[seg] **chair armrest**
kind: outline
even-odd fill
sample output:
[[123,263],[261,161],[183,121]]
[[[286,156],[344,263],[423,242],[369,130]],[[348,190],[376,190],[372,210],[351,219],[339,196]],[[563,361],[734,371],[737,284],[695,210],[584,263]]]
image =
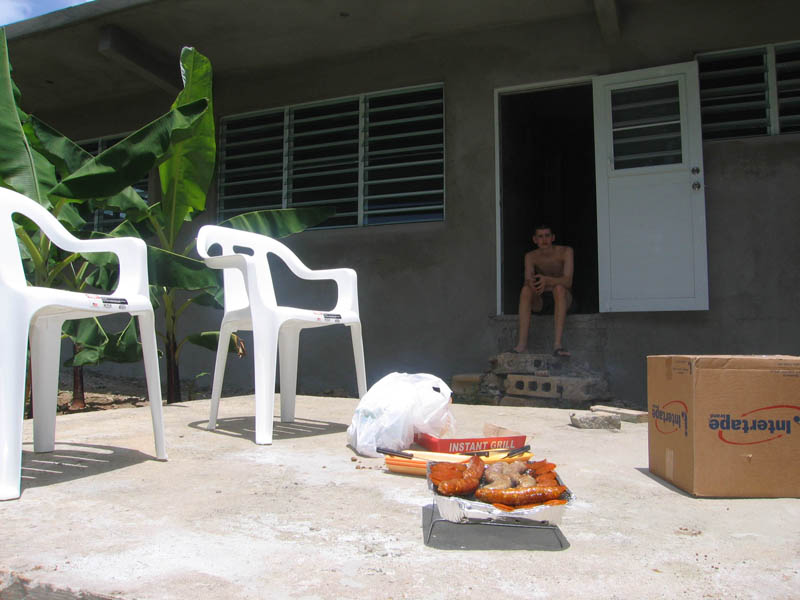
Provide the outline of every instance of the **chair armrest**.
[[231,255],[203,257],[204,262],[209,268],[218,269],[234,268],[242,270],[245,269],[248,256],[239,254],[233,254]]
[[353,269],[345,268],[336,268],[333,269],[308,270],[303,278],[309,280],[332,280],[336,282],[338,290],[337,302],[334,312],[345,310],[352,310],[358,313],[357,274]]
[[148,296],[148,276],[147,245],[143,240],[133,237],[108,238],[83,240],[68,234],[68,238],[62,235],[56,243],[61,248],[68,251],[82,253],[108,252],[117,256],[119,264],[119,282],[117,288],[112,293],[116,295],[137,294]]

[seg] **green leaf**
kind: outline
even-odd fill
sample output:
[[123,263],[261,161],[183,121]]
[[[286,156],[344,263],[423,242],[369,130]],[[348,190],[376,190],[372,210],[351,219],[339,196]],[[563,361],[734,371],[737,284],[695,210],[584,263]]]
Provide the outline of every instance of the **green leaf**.
[[190,219],[191,213],[205,210],[206,196],[214,171],[216,152],[212,99],[212,71],[210,60],[192,48],[183,48],[181,55],[181,68],[184,87],[172,107],[202,99],[208,99],[208,110],[194,125],[191,136],[173,145],[164,161],[158,166],[162,193],[161,206],[169,249],[173,249],[183,223]]
[[[39,169],[50,170],[54,179],[55,171],[47,161],[37,160],[24,133],[21,120],[28,116],[18,108],[19,92],[11,78],[11,68],[9,63],[5,29],[0,27],[0,141],[0,180],[4,186],[11,188],[49,208],[51,203],[39,181]],[[42,172],[41,176],[47,176],[48,172]]]
[[[212,308],[223,309],[224,307],[224,288],[219,282],[218,285],[215,289],[208,289],[204,290],[204,293],[199,294],[195,299],[196,304]],[[217,273],[221,275],[221,271],[216,271]]]
[[[188,335],[186,338],[189,342],[212,351],[216,352],[219,342],[220,333],[217,331],[209,331]],[[233,336],[230,336],[228,351],[230,353],[237,353],[237,348]]]
[[[65,136],[36,117],[31,115],[30,119],[25,123],[24,130],[33,147],[47,158],[56,168],[57,173],[64,179],[93,159],[93,155]],[[125,188],[119,193],[107,198],[96,198],[92,208],[103,208],[110,207],[120,212],[126,213],[127,217],[136,220],[140,220],[146,216],[147,204],[131,186]],[[53,181],[51,187],[55,186],[57,182]],[[129,183],[136,183],[137,180]]]
[[62,134],[37,118],[32,114],[24,126],[25,132],[32,146],[41,153],[55,166],[58,173],[61,177],[65,177],[75,171],[92,158],[91,154]]
[[93,365],[99,364],[103,358],[102,349],[95,347],[84,347],[71,358],[63,363],[63,366],[70,367]]
[[220,225],[261,234],[276,238],[284,237],[294,233],[300,232],[310,227],[323,222],[335,214],[335,209],[328,207],[310,207],[306,208],[277,209],[251,212],[236,216],[221,222]]
[[144,177],[156,163],[167,151],[172,140],[182,131],[190,130],[196,121],[206,113],[209,101],[202,99],[195,102],[177,107],[132,134],[85,163],[76,171],[61,181],[50,193],[64,197],[81,199],[114,196],[133,183]]
[[62,332],[66,335],[76,344],[83,346],[101,347],[107,343],[109,339],[97,318],[87,318],[83,319],[71,320],[65,322],[62,328]]
[[106,292],[110,292],[117,288],[118,281],[119,269],[112,267],[101,267],[94,270],[85,277],[85,281],[87,285]]
[[103,347],[103,359],[121,363],[139,362],[143,356],[141,343],[138,340],[135,323],[135,319],[132,317],[125,328],[121,332],[115,333],[109,333],[109,342]]
[[151,285],[170,287],[188,290],[199,290],[219,287],[216,271],[206,267],[203,261],[198,260],[152,246],[148,246],[148,269],[149,281]]

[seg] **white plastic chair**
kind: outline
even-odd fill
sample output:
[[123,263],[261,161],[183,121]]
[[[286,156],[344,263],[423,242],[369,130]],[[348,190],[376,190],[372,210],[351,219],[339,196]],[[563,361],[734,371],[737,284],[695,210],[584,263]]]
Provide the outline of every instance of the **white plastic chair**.
[[[128,312],[138,318],[144,357],[157,458],[166,459],[162,414],[162,401],[152,305],[149,298],[146,247],[142,240],[134,238],[81,240],[73,236],[43,206],[12,190],[0,188],[0,292],[3,304],[0,314],[0,366],[2,373],[0,380],[0,500],[19,498],[20,489],[23,417],[28,337],[30,333],[35,452],[53,452],[55,442],[55,430],[62,324],[66,320]],[[26,281],[12,215],[19,212],[34,222],[51,241],[64,250],[83,253],[112,252],[118,256],[120,270],[118,287],[107,297],[48,288],[29,286]],[[103,298],[124,299],[128,304],[103,302]]]
[[[215,429],[231,333],[241,330],[252,330],[255,370],[255,420],[257,444],[272,444],[275,381],[277,356],[280,351],[280,422],[294,422],[300,330],[305,328],[341,324],[350,327],[354,355],[359,398],[366,393],[365,364],[357,295],[357,278],[354,270],[344,268],[321,270],[309,270],[290,249],[276,240],[266,236],[224,227],[208,225],[201,228],[197,238],[197,250],[207,266],[224,270],[224,310],[215,365],[208,430]],[[297,277],[308,280],[334,280],[338,287],[338,300],[334,309],[317,311],[277,305],[267,254],[271,252],[282,260]],[[209,248],[216,243],[221,247],[221,256],[209,256]],[[242,253],[242,249],[249,249],[253,255]]]

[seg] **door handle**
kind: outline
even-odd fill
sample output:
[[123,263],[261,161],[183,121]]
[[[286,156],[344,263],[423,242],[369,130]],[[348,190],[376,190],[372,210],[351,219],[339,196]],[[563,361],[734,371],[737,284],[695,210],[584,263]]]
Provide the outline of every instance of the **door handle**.
[[695,181],[692,185],[692,190],[697,191],[698,191],[701,189],[701,185],[699,181]]

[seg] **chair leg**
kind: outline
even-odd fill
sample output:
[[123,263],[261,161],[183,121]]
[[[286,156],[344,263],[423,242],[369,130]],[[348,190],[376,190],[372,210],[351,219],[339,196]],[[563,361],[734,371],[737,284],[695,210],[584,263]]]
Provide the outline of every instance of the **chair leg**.
[[28,337],[28,319],[18,311],[14,311],[13,307],[5,307],[0,317],[0,329],[4,333],[0,339],[0,365],[2,372],[0,379],[0,500],[7,500],[19,498],[21,490],[21,464],[23,419]]
[[61,339],[63,319],[49,318],[33,319],[30,330],[32,392],[34,436],[34,452],[50,452],[54,451]]
[[208,430],[213,431],[216,427],[216,423],[218,416],[218,412],[226,365],[231,334],[235,331],[234,326],[223,322],[221,326],[213,376],[212,390],[209,420],[207,427]]
[[263,315],[253,314],[253,338],[255,385],[255,423],[256,431],[255,440],[257,444],[272,444],[275,391],[275,380],[279,325],[274,320]]
[[349,326],[351,334],[352,340],[356,373],[359,398],[363,397],[367,391],[364,352],[362,336],[360,323],[354,323]]
[[280,402],[281,406],[280,415],[281,422],[292,423],[295,419],[295,407],[297,383],[297,368],[299,349],[299,335],[301,330],[286,324],[281,329],[279,336],[280,391]]
[[154,317],[152,312],[138,313],[139,332],[142,345],[150,408],[154,434],[156,455],[159,460],[167,460],[163,420],[163,406],[156,340],[154,325]]

